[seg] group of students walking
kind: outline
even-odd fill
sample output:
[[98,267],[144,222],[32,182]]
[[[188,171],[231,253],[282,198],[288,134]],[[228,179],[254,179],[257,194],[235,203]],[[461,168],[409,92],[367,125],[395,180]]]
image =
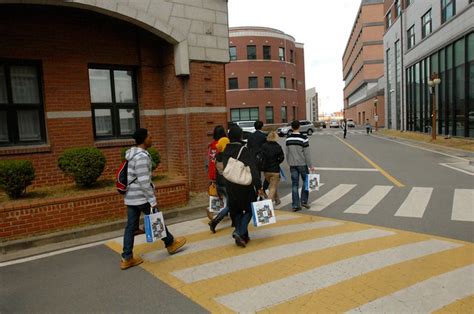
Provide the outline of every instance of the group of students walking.
[[[209,223],[210,229],[214,234],[219,223],[229,212],[234,228],[232,235],[237,246],[245,247],[250,240],[248,226],[252,218],[252,204],[259,198],[267,198],[272,200],[276,206],[281,203],[278,193],[281,169],[280,164],[286,159],[282,147],[277,143],[278,137],[276,132],[272,131],[267,135],[262,132],[263,123],[257,120],[254,125],[256,131],[248,135],[247,144],[243,139],[243,131],[238,125],[231,126],[227,138],[223,126],[216,126],[213,135],[213,141],[209,144],[208,157],[208,174],[211,184],[216,184],[219,196],[225,199],[225,206]],[[299,121],[292,121],[292,134],[286,139],[287,161],[290,169],[292,184],[292,205],[293,211],[299,211],[302,207],[309,208],[308,201],[308,191],[302,189],[300,197],[299,192],[299,178],[304,180],[312,167],[309,149],[309,141],[307,137],[299,132],[300,126]],[[227,165],[230,158],[237,159],[250,168],[252,177],[251,185],[241,185],[226,180],[223,175],[223,171]],[[265,181],[262,183],[261,171]],[[264,191],[268,189],[268,196]]]

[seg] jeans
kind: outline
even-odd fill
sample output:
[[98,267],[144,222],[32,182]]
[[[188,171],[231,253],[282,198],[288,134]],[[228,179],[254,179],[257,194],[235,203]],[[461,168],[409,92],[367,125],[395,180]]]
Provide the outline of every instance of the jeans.
[[250,210],[245,210],[247,211],[235,213],[234,217],[235,229],[234,233],[235,233],[241,237],[245,237],[248,236],[248,225],[250,222],[252,218],[252,211]]
[[[140,215],[143,211],[144,214],[149,214],[151,207],[149,203],[138,205],[127,205],[127,222],[124,233],[123,248],[122,259],[127,260],[133,257],[134,237],[134,233],[139,227],[139,223]],[[162,239],[166,247],[170,246],[173,243],[174,239],[173,235],[170,233],[166,226],[165,227],[167,236]]]
[[[292,208],[296,209],[301,207],[301,204],[306,204],[308,203],[309,192],[304,188],[304,183],[306,179],[306,175],[310,173],[309,172],[308,166],[290,166],[291,179],[292,183]],[[303,181],[303,187],[301,191],[301,203],[300,202],[300,198],[298,194],[299,186],[299,180],[300,176]]]
[[226,207],[222,209],[214,219],[218,222],[219,222],[228,214],[229,210],[229,200],[225,186],[221,186],[217,185],[217,191],[219,195],[219,196],[223,197],[225,201]]

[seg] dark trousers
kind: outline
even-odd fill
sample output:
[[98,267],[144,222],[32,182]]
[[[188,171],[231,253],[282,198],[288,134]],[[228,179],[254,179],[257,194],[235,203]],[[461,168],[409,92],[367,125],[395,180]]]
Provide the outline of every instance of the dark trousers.
[[[291,179],[292,183],[292,208],[294,209],[301,208],[301,204],[308,204],[309,193],[304,187],[304,183],[306,179],[306,175],[310,173],[309,172],[308,166],[290,166]],[[301,191],[301,199],[298,193],[299,188],[299,184],[300,176],[303,182],[303,187]]]
[[[127,205],[127,222],[124,233],[123,248],[122,258],[126,260],[130,259],[133,255],[134,239],[134,233],[139,227],[139,222],[141,213],[150,214],[151,208],[149,202],[144,204],[135,206],[131,205]],[[167,247],[173,243],[174,239],[173,235],[169,231],[165,225],[167,236],[162,239],[166,247]]]
[[227,190],[229,198],[229,207],[232,220],[235,226],[235,233],[241,237],[245,237],[248,236],[248,225],[252,218],[251,203],[256,201],[256,195],[253,187],[247,186],[241,186],[231,183],[227,183]]

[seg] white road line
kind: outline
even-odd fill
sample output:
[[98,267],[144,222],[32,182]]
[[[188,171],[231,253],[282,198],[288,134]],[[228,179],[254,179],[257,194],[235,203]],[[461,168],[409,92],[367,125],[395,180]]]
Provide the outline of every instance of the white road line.
[[412,217],[419,218],[423,217],[425,211],[432,194],[433,188],[423,187],[413,187],[405,200],[397,211],[394,216],[403,217]]
[[351,190],[357,185],[355,184],[340,184],[324,195],[320,197],[311,203],[311,207],[310,211],[321,211],[343,196]]
[[430,240],[408,244],[350,258],[317,268],[271,282],[215,298],[216,301],[236,312],[255,312],[296,298],[304,295],[379,269],[421,257],[462,246],[460,244],[432,239]]
[[394,235],[394,232],[376,229],[368,229],[354,232],[350,232],[294,243],[287,244],[269,248],[238,256],[227,258],[213,262],[172,272],[174,276],[186,283],[190,283],[223,275],[245,269],[262,265],[286,258],[296,256],[302,254],[321,250],[345,244]]
[[376,185],[368,192],[356,202],[343,212],[346,213],[365,214],[369,214],[372,209],[386,196],[393,187],[394,186],[386,186]]
[[377,172],[380,170],[373,168],[340,168],[322,167],[317,167],[317,171],[321,170],[322,171],[342,171],[367,172]]
[[451,219],[458,221],[474,221],[474,189],[455,189],[453,203],[452,214]]
[[470,265],[443,274],[418,283],[387,296],[380,298],[348,312],[353,314],[360,313],[430,313],[435,311],[458,300],[474,294],[474,265]]
[[472,172],[467,171],[463,169],[460,169],[451,165],[447,163],[441,163],[439,164],[443,166],[457,171],[460,172],[473,176],[474,176],[474,173]]
[[[250,233],[250,239],[260,239],[265,238],[298,232],[316,229],[334,227],[342,224],[342,223],[330,221],[319,221],[315,222],[311,222],[263,229],[258,229]],[[213,249],[229,245],[235,245],[230,233],[219,237],[214,237],[211,239],[194,242],[180,251],[179,256],[190,254],[206,250]],[[165,259],[171,258],[165,249],[160,250],[147,253],[142,256],[146,261],[155,262]],[[277,221],[279,219],[277,215]]]

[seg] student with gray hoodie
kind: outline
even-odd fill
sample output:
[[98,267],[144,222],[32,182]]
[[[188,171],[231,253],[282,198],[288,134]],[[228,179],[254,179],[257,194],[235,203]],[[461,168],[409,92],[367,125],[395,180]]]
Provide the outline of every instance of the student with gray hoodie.
[[[144,261],[139,257],[133,257],[134,235],[139,226],[140,213],[149,214],[152,208],[157,208],[157,204],[154,186],[152,182],[152,160],[150,155],[146,150],[152,146],[152,138],[147,129],[139,128],[132,136],[135,140],[137,146],[133,147],[126,151],[125,157],[128,161],[128,173],[127,180],[129,183],[124,202],[127,207],[127,222],[124,234],[122,259],[120,266],[122,270],[141,264]],[[183,237],[174,238],[166,226],[166,237],[162,239],[169,254],[174,254],[186,243],[186,239]]]
[[312,169],[309,142],[307,137],[299,132],[300,128],[300,122],[296,120],[291,123],[292,133],[286,138],[286,151],[287,161],[290,168],[292,187],[292,207],[293,211],[299,211],[303,207],[309,209],[310,207],[308,203],[309,192],[303,188],[301,191],[301,199],[298,193],[300,176],[304,183],[307,174],[309,174],[309,169]]

